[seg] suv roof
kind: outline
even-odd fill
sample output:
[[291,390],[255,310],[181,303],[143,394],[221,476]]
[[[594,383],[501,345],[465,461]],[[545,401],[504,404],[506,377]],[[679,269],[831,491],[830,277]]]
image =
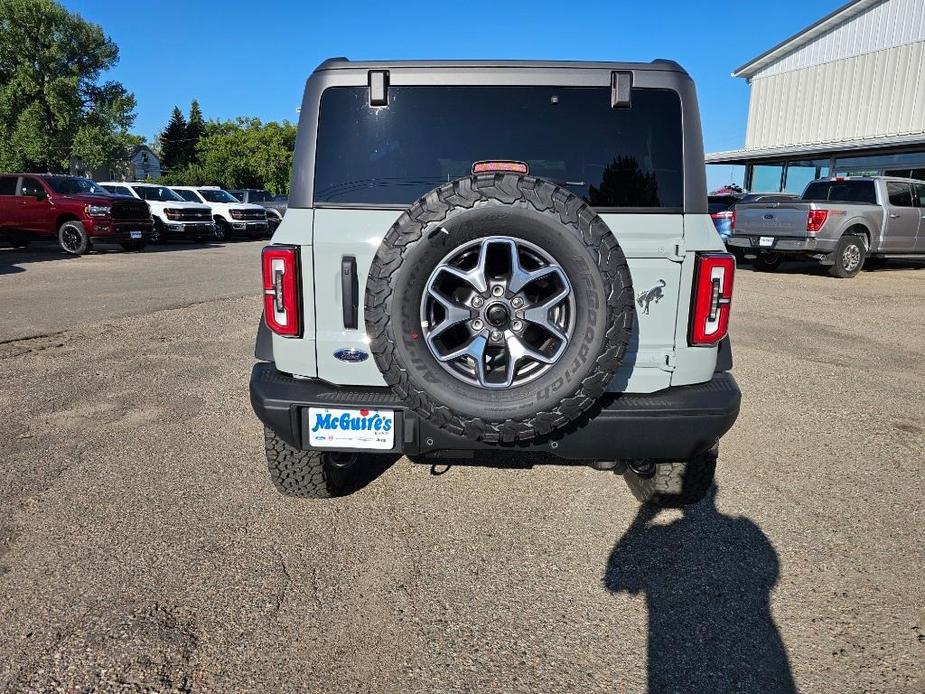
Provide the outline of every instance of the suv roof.
[[672,60],[656,59],[649,62],[606,61],[493,60],[388,60],[352,61],[345,57],[334,57],[323,61],[315,70],[406,68],[458,68],[462,69],[475,68],[593,68],[619,70],[663,70],[688,74],[681,65]]

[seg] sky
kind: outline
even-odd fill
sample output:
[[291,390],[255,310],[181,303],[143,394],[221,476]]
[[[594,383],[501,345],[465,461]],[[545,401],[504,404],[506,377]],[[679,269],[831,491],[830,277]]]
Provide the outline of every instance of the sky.
[[[122,0],[64,0],[63,5],[102,27],[120,48],[120,61],[104,78],[121,81],[137,97],[137,117],[133,131],[153,140],[166,123],[174,104],[187,112],[191,99],[198,99],[207,119],[228,119],[244,115],[269,120],[295,120],[306,78],[324,58],[342,56],[352,59],[469,59],[478,58],[648,61],[659,57],[677,60],[692,76],[697,84],[706,153],[743,147],[750,89],[744,80],[729,75],[734,69],[842,5],[846,0],[779,0],[775,2],[708,3],[694,0],[553,2],[533,0],[527,3],[474,0],[459,2],[328,2],[269,0],[164,0],[126,3]],[[741,183],[742,167],[709,166],[708,183],[711,190],[729,181]]]

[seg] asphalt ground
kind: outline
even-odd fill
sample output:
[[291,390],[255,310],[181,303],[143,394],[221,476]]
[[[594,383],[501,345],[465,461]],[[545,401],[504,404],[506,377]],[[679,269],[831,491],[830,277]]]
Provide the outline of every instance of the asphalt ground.
[[247,385],[258,313],[258,242],[64,258],[51,250],[0,253],[0,690],[128,691],[505,692],[717,691],[918,692],[925,690],[925,511],[925,262],[895,262],[851,280],[835,280],[807,264],[764,275],[743,268],[737,275],[732,329],[736,376],[744,392],[741,418],[722,442],[715,495],[685,512],[642,512],[618,475],[582,467],[522,467],[426,466],[398,460],[350,497],[317,502],[277,495],[264,470],[261,427],[249,408]]

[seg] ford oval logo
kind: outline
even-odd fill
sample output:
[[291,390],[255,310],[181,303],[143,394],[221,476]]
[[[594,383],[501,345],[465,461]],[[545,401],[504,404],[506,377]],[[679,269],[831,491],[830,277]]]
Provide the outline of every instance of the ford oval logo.
[[766,214],[762,217],[766,220],[770,220],[774,219],[774,215],[772,214]]
[[359,363],[368,359],[369,355],[363,351],[351,348],[345,348],[336,351],[333,356],[340,361],[351,363]]

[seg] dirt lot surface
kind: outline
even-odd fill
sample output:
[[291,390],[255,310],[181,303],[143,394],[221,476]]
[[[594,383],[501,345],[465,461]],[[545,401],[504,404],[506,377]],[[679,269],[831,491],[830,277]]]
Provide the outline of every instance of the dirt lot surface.
[[353,496],[321,503],[282,498],[264,473],[261,427],[249,408],[247,385],[260,300],[256,291],[259,243],[63,259],[53,253],[0,250],[0,691],[42,690],[607,692],[624,691],[859,691],[922,692],[925,682],[925,262],[899,263],[840,282],[807,265],[771,275],[740,271],[734,304],[734,372],[744,392],[741,418],[722,444],[716,496],[685,512],[642,513],[619,477],[587,468],[544,466],[516,470],[460,466],[432,468],[399,461]]

